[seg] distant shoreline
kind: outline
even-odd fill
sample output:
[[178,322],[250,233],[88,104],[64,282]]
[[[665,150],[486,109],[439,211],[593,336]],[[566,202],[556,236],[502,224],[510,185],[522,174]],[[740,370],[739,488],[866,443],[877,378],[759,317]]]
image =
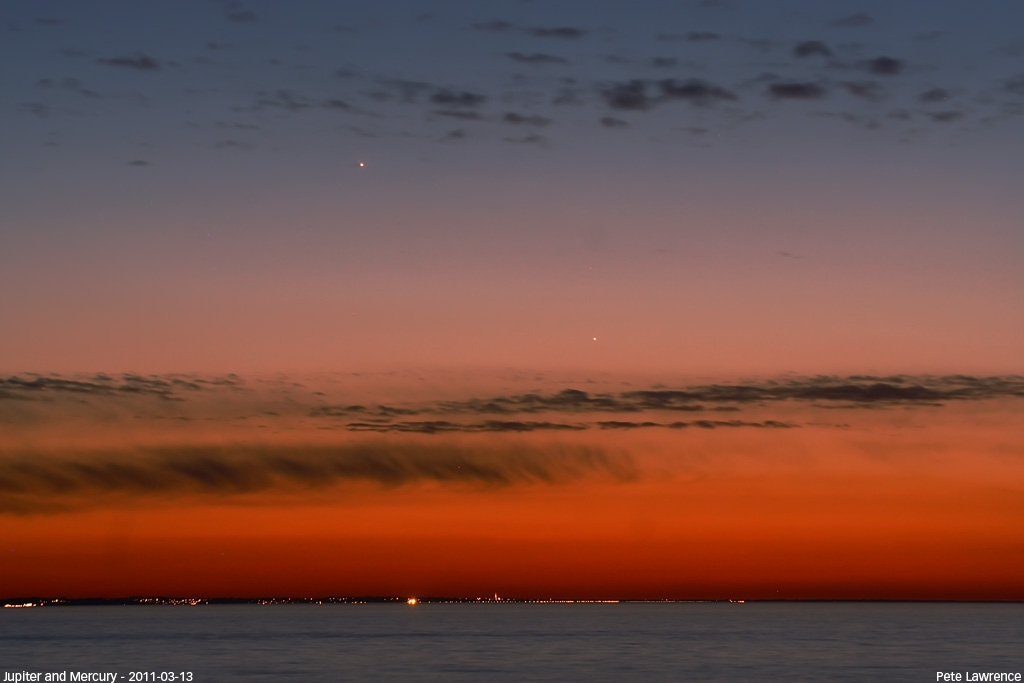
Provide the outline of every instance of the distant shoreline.
[[327,605],[394,604],[408,606],[426,604],[695,604],[710,603],[733,604],[756,603],[892,603],[979,604],[1023,604],[1022,600],[966,600],[888,599],[602,599],[561,599],[437,597],[416,597],[414,601],[404,596],[373,596],[341,597],[335,596],[314,598],[292,597],[270,597],[248,598],[223,597],[207,598],[155,596],[151,597],[132,597],[117,598],[94,597],[69,599],[36,597],[0,599],[4,608],[69,607],[80,606],[198,606],[221,605]]

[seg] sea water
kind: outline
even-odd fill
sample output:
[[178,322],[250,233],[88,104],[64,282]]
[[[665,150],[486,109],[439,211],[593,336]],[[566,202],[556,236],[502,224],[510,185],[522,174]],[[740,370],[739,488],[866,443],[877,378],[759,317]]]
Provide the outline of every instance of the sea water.
[[1024,674],[1024,604],[920,603],[796,603],[422,604],[379,604],[50,607],[0,610],[0,681],[19,673],[64,673],[67,681],[76,673],[117,673],[120,681],[303,681],[935,681],[938,673],[1007,672]]

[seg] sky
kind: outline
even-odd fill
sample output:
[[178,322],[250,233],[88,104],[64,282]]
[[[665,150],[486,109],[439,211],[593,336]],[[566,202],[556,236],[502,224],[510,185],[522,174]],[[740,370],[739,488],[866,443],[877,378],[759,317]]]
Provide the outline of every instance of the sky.
[[1009,0],[966,3],[778,0],[574,1],[296,2],[13,0],[0,18],[4,89],[0,90],[0,462],[0,592],[9,596],[168,594],[505,594],[527,597],[1024,599],[1024,489],[1021,484],[1024,317],[1024,197],[1018,188],[1024,149],[1023,8]]

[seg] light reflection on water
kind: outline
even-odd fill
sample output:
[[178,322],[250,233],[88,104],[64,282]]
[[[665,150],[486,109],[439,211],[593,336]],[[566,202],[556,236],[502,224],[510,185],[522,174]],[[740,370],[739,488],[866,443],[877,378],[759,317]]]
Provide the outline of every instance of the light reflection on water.
[[1024,671],[1024,604],[856,603],[675,604],[475,605],[314,605],[159,607],[57,607],[0,611],[0,671],[117,671],[127,676],[127,671],[193,671],[194,681],[483,680],[515,681],[760,680],[883,680],[932,681],[936,671]]

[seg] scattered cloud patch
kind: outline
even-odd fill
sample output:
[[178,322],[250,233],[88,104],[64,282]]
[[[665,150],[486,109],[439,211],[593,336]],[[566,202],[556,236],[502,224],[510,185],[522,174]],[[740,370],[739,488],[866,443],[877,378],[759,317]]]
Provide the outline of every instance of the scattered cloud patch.
[[1005,82],[1004,87],[1006,91],[1019,96],[1024,96],[1024,76],[1020,76]]
[[254,106],[256,109],[268,107],[285,109],[291,111],[300,111],[308,109],[314,106],[314,103],[309,99],[301,95],[296,94],[286,90],[279,90],[275,92],[258,92],[256,101]]
[[548,422],[498,421],[494,420],[468,424],[440,420],[436,421],[401,422],[384,424],[374,423],[350,423],[346,426],[349,431],[366,431],[382,433],[392,432],[430,434],[449,433],[499,433],[503,432],[520,433],[539,431],[581,431],[587,429],[587,425],[578,425]]
[[962,375],[946,376],[919,376],[899,375],[883,377],[858,375],[849,377],[827,376],[782,379],[748,383],[695,385],[679,389],[651,389],[597,394],[575,389],[566,389],[554,394],[531,393],[461,401],[441,401],[430,409],[438,413],[463,414],[505,414],[568,413],[674,411],[694,412],[709,410],[708,403],[720,408],[724,404],[758,404],[779,401],[834,401],[854,404],[899,405],[939,404],[949,401],[980,400],[1024,396],[1024,376],[975,377]]
[[788,82],[784,83],[772,83],[767,89],[765,94],[771,98],[776,100],[793,99],[808,100],[813,99],[821,99],[826,96],[827,92],[821,85],[811,82]]
[[862,63],[861,67],[865,70],[874,75],[887,76],[892,76],[899,75],[903,71],[905,64],[902,60],[885,56],[880,56]]
[[132,57],[123,57],[101,58],[96,59],[97,63],[116,67],[127,68],[144,71],[153,71],[160,70],[161,67],[158,61],[153,58],[143,54]]
[[873,102],[878,102],[885,98],[885,92],[878,83],[869,81],[862,81],[858,82],[844,82],[839,85],[848,93],[856,97]]
[[733,93],[723,88],[701,80],[693,79],[681,83],[671,79],[666,79],[658,82],[660,93],[665,100],[683,100],[699,106],[705,106],[722,101],[732,101],[737,99]]
[[451,142],[460,141],[466,139],[468,136],[467,132],[463,129],[454,129],[444,134],[439,140],[441,142]]
[[503,138],[503,141],[517,144],[534,145],[542,147],[546,147],[548,144],[547,138],[538,134],[531,134],[516,138],[507,137]]
[[63,395],[72,395],[110,397],[135,395],[152,396],[168,400],[181,400],[181,392],[192,392],[225,388],[241,388],[244,383],[238,376],[233,374],[220,377],[204,377],[184,375],[141,375],[130,373],[111,375],[98,373],[91,375],[69,378],[53,375],[40,375],[0,377],[0,398],[30,400]]
[[952,95],[946,90],[942,88],[932,88],[922,93],[918,96],[918,100],[923,103],[930,104],[947,101]]
[[440,89],[430,96],[430,100],[433,104],[451,107],[478,107],[485,103],[487,99],[486,96],[466,91],[454,91],[446,89]]
[[784,429],[797,428],[798,425],[773,420],[755,422],[736,420],[698,420],[690,422],[684,422],[678,421],[670,423],[615,421],[601,421],[596,424],[602,429],[621,429],[626,430],[642,428],[653,428],[684,429],[692,427],[706,429],[748,427],[759,428],[779,428]]
[[819,41],[806,41],[798,44],[794,47],[793,52],[794,56],[801,58],[818,56],[823,57],[831,57],[833,53],[829,47],[824,43]]
[[435,115],[466,120],[483,120],[483,116],[479,112],[462,110],[433,110],[431,113]]
[[548,64],[569,64],[568,60],[560,57],[544,53],[532,53],[510,52],[505,54],[510,60],[519,63],[543,65]]
[[646,83],[641,80],[633,80],[628,82],[613,85],[603,90],[601,94],[606,104],[613,109],[629,111],[643,111],[648,109],[656,102],[648,95]]
[[544,37],[564,39],[578,39],[584,37],[589,33],[586,30],[574,27],[555,27],[551,28],[541,27],[524,29],[524,30],[531,35],[539,37]]
[[501,20],[492,20],[494,21],[472,24],[471,29],[490,32],[505,32],[514,29],[515,25],[509,22]]
[[542,127],[552,123],[551,119],[538,115],[526,115],[510,112],[504,115],[501,120],[505,123],[515,125],[521,125]]

